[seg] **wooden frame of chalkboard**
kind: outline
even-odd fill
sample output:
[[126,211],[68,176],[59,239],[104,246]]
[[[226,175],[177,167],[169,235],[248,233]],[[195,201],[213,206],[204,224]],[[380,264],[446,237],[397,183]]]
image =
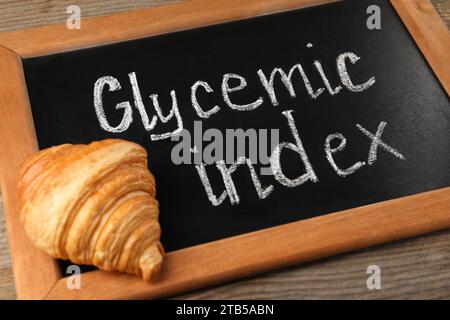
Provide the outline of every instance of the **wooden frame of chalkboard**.
[[[19,167],[23,160],[38,149],[35,131],[21,61],[25,58],[118,42],[186,29],[326,3],[331,0],[248,0],[194,0],[178,4],[83,20],[82,30],[70,31],[62,24],[0,34],[0,136],[0,150],[1,188],[3,195],[17,292],[18,298],[38,298],[61,299],[84,298],[151,298],[162,297],[297,263],[450,227],[450,188],[423,193],[287,224],[170,252],[166,256],[161,276],[156,282],[149,284],[136,277],[124,274],[91,271],[81,275],[82,288],[78,290],[67,290],[66,279],[61,276],[56,260],[36,249],[26,236],[20,223],[16,189]],[[390,0],[447,93],[450,94],[450,39],[448,30],[428,0]],[[324,236],[328,239],[327,244],[322,241]]]

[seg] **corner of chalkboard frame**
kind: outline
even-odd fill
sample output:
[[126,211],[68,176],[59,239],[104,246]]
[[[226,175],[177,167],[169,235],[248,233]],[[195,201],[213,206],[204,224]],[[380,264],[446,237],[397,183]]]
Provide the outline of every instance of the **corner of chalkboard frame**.
[[[109,299],[160,298],[293,264],[450,227],[450,187],[287,224],[171,252],[166,255],[162,273],[154,283],[146,283],[134,276],[100,271],[92,271],[81,274],[81,290],[68,290],[56,260],[35,248],[25,234],[20,222],[16,188],[20,166],[26,157],[38,150],[36,135],[22,67],[22,59],[90,47],[224,22],[331,2],[336,0],[248,0],[195,0],[176,4],[88,19],[79,32],[69,31],[64,24],[53,25],[0,34],[0,136],[0,179],[18,299]],[[392,4],[449,96],[450,93],[450,66],[447,62],[450,55],[450,38],[449,31],[436,12],[429,0],[390,0]],[[298,240],[298,233],[308,238],[309,242],[305,244]],[[333,245],[323,243],[324,235]],[[226,255],[230,250],[237,253],[232,256]],[[97,32],[107,26],[106,32]]]

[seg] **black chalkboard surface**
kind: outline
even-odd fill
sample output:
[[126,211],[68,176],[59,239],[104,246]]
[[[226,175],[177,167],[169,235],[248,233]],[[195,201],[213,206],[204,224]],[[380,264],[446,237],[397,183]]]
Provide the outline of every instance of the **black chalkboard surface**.
[[[162,240],[167,252],[260,229],[444,187],[450,186],[450,106],[448,97],[389,2],[380,0],[341,2],[114,44],[80,50],[24,59],[23,64],[37,136],[40,148],[65,143],[85,143],[110,137],[127,139],[143,145],[149,151],[149,166],[157,180],[157,194],[161,207]],[[227,129],[278,129],[280,142],[296,143],[285,112],[289,109],[297,132],[317,179],[291,188],[280,183],[270,175],[260,175],[259,164],[253,164],[263,187],[273,185],[273,190],[264,200],[258,197],[247,166],[239,166],[232,176],[240,201],[232,206],[229,197],[215,207],[209,200],[194,164],[175,165],[171,158],[172,148],[178,143],[169,139],[152,140],[151,135],[174,131],[178,127],[175,116],[164,124],[159,118],[153,130],[146,131],[134,100],[129,74],[135,72],[144,105],[150,118],[156,113],[149,95],[157,94],[162,111],[166,116],[172,108],[171,90],[175,91],[180,115],[185,129],[194,134],[194,121],[201,121],[203,132],[210,128],[216,128],[223,132]],[[102,94],[104,111],[111,127],[118,127],[125,109],[115,109],[117,103],[129,101],[133,120],[127,129],[120,133],[108,132],[101,128],[94,106],[94,84],[103,76],[115,77],[120,83],[122,89],[110,92],[106,88]],[[269,76],[274,68],[281,68],[287,72],[296,64],[301,64],[314,91],[323,86],[324,92],[314,100],[308,93],[299,72],[292,73],[294,98],[279,79],[275,78],[276,97],[279,104],[275,107],[256,72],[260,69]],[[236,110],[228,106],[221,94],[223,75],[231,73],[246,78],[247,87],[229,94],[234,104],[247,104],[261,97],[262,103],[252,111]],[[356,93],[344,85],[336,66],[337,56],[350,51],[362,59],[352,64],[346,60],[353,84],[361,84],[372,78],[376,81],[365,90]],[[325,141],[328,135],[340,132],[348,140],[344,150],[338,152],[339,140],[331,141],[330,148],[336,151],[332,156],[338,167],[347,168],[360,161],[364,166],[344,177],[335,171],[326,156]],[[285,175],[292,179],[306,172],[305,166],[298,153],[284,149],[281,154],[281,166]],[[206,111],[217,105],[221,110],[206,119],[200,118],[192,106],[191,87],[198,79],[208,83],[213,92],[198,89],[198,101]],[[366,8],[372,4],[379,5],[382,13],[382,30],[369,30],[366,26]],[[224,190],[223,181],[215,165],[205,165],[213,190],[217,196]],[[339,85],[343,88],[335,96],[329,93],[313,61],[319,61],[332,89]],[[377,159],[368,160],[371,148]],[[380,137],[369,136],[384,128]],[[230,87],[239,85],[230,81]]]

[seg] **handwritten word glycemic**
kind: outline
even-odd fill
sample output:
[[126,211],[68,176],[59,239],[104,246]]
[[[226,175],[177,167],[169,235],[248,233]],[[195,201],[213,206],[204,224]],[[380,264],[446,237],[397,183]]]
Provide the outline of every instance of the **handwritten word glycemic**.
[[[258,109],[267,98],[274,107],[279,105],[275,88],[276,80],[279,78],[293,99],[297,94],[294,88],[295,81],[300,81],[304,86],[308,95],[312,99],[316,99],[326,92],[333,96],[339,94],[344,88],[352,92],[363,92],[375,84],[375,77],[370,77],[365,83],[355,84],[352,80],[349,70],[349,64],[353,65],[359,61],[360,57],[352,52],[345,52],[336,57],[336,69],[341,83],[333,87],[324,70],[320,61],[315,60],[313,64],[323,83],[321,87],[314,88],[301,64],[294,64],[287,73],[281,68],[276,67],[269,74],[260,69],[256,73],[256,77],[267,94],[267,97],[249,97],[246,104],[238,104],[233,101],[233,94],[246,89],[247,85],[247,79],[236,73],[223,74],[220,88],[213,88],[205,81],[196,81],[190,88],[191,95],[190,100],[193,110],[200,119],[207,119],[219,113],[221,109],[225,106],[234,110],[246,112]],[[106,92],[112,92],[121,90],[122,86],[118,79],[110,75],[102,76],[96,80],[93,91],[95,111],[101,128],[109,133],[118,133],[126,131],[133,122],[136,117],[140,118],[143,127],[150,135],[152,141],[170,138],[179,135],[184,128],[182,116],[180,112],[176,91],[170,90],[171,106],[162,107],[159,102],[158,94],[154,93],[145,98],[151,102],[151,106],[145,105],[136,72],[130,72],[128,76],[133,95],[132,99],[118,103],[114,107],[110,106],[105,107],[103,103],[103,97]],[[211,106],[202,105],[199,101],[202,96],[212,93],[216,90],[220,90],[223,101],[219,104]],[[117,124],[111,124],[108,115],[112,112],[121,112],[121,121]]]

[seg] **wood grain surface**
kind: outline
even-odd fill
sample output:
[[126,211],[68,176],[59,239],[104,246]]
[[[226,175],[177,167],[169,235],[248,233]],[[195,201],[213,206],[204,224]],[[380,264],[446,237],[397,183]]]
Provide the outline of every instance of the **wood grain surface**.
[[[358,298],[362,299],[385,298],[418,299],[423,298],[450,299],[450,231],[441,232],[363,250],[350,254],[342,255],[259,276],[218,287],[191,293],[177,298],[194,299],[202,298],[215,299],[225,298],[230,299],[347,299]],[[67,16],[66,7],[71,4],[78,4],[81,8],[82,18],[141,8],[175,1],[146,1],[142,0],[132,1],[124,1],[108,0],[99,2],[94,0],[76,1],[28,0],[0,0],[0,31],[8,31],[64,21]],[[0,299],[15,299],[14,285],[8,248],[8,243],[3,214],[3,206],[0,198]],[[366,270],[369,265],[378,265],[381,269],[381,281],[382,289],[373,291],[367,289],[366,284],[367,277]],[[450,0],[431,0],[449,27],[450,25]]]

